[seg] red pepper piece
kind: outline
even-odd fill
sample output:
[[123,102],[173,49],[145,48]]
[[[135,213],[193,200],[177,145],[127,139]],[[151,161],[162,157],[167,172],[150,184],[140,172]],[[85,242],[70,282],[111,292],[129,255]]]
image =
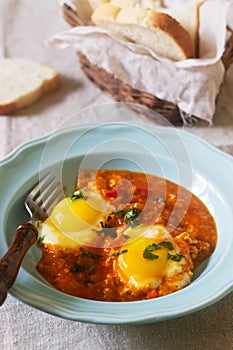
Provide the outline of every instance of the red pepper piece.
[[117,197],[118,195],[116,188],[114,188],[110,190],[106,189],[101,189],[102,194],[106,197],[110,198],[111,197]]
[[150,299],[158,297],[158,293],[157,289],[154,289],[150,291],[147,293],[147,299]]

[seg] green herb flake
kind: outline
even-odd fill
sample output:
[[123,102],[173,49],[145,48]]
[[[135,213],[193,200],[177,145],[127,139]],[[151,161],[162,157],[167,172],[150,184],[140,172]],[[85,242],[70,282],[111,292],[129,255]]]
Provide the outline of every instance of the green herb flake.
[[125,217],[124,216],[126,212],[126,210],[119,210],[117,211],[112,211],[112,214],[118,217],[119,218]]
[[116,228],[110,226],[106,224],[102,221],[100,221],[100,223],[101,229],[97,230],[93,229],[97,234],[98,235],[103,234],[104,236],[108,236],[115,239],[117,237]]
[[143,253],[143,258],[147,260],[156,260],[160,257],[157,255],[150,252],[152,251],[150,251],[146,249],[145,249]]
[[95,269],[95,265],[90,265],[87,270],[88,273],[90,273]]
[[113,211],[112,214],[120,218],[124,218],[124,221],[125,223],[130,225],[133,226],[139,225],[139,219],[138,217],[141,211],[137,210],[137,206],[135,203],[134,207],[127,209],[123,210]]
[[[171,251],[172,250],[174,250],[174,248],[170,241],[163,241],[159,243],[158,244],[154,243],[146,247],[143,253],[143,258],[145,258],[147,260],[155,260],[159,258],[159,256],[151,252],[161,249],[161,247],[163,247]],[[169,251],[167,256],[169,260],[170,259],[173,260],[177,262],[181,261],[182,258],[184,258],[186,257],[180,254],[170,254]]]
[[180,254],[175,254],[175,255],[168,253],[168,259],[170,259],[174,261],[178,262],[182,260],[182,258],[184,258],[186,257]]
[[159,244],[154,243],[152,244],[147,246],[145,250],[150,251],[152,251],[157,250],[161,248]]
[[87,200],[88,198],[88,197],[84,195],[84,191],[85,190],[81,189],[76,191],[71,195],[70,199],[70,203],[71,203],[76,200],[82,198],[83,200]]
[[102,255],[93,253],[94,252],[88,251],[83,251],[81,256],[83,257],[84,256],[88,256],[90,258],[94,259],[98,259],[102,258]]
[[158,244],[154,243],[150,245],[148,245],[145,249],[143,253],[143,258],[145,258],[147,260],[155,260],[159,258],[159,256],[151,252],[161,249],[161,247],[164,247],[170,250],[172,250],[174,249],[171,243],[166,241],[163,241]]
[[77,262],[75,262],[74,265],[70,270],[72,273],[76,273],[84,271],[85,267],[81,265]]
[[169,250],[174,250],[174,248],[171,242],[167,241],[163,241],[159,243],[160,248],[161,247],[164,247],[168,249]]
[[128,250],[126,249],[124,250],[122,250],[118,252],[110,254],[109,257],[115,257],[119,256],[128,252]]
[[37,244],[40,245],[44,240],[46,236],[44,235],[39,237],[38,236]]
[[147,246],[144,251],[143,254],[143,258],[147,260],[156,260],[160,257],[159,256],[151,252],[159,249],[160,249],[160,246],[158,244],[154,243],[152,244]]
[[94,282],[88,279],[89,280],[85,280],[84,283],[85,284],[94,284]]
[[96,233],[98,236],[102,234],[101,233],[105,232],[102,230],[104,229],[92,229],[92,231]]
[[134,220],[137,216],[138,214],[136,210],[134,209],[136,208],[129,209],[124,216],[124,220],[127,224],[128,221],[130,221]]
[[110,237],[115,239],[117,236],[117,232],[116,234],[115,228],[108,228],[107,231],[105,230],[106,235],[108,235]]

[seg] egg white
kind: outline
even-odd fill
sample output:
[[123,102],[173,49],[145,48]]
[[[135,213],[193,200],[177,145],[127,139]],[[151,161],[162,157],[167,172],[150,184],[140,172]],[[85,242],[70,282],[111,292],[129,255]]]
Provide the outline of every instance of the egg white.
[[72,233],[74,237],[74,240],[70,238],[69,238],[62,233],[53,225],[48,222],[49,223],[40,223],[38,227],[38,239],[43,242],[43,244],[49,245],[52,246],[58,245],[60,248],[65,249],[69,248],[72,249],[77,248],[77,246],[88,245],[92,242],[96,235],[91,229],[85,230],[85,231]]

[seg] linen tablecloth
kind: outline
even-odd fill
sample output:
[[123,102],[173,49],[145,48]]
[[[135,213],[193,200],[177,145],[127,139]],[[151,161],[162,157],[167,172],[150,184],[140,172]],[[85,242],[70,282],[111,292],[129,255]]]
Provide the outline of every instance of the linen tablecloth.
[[[0,348],[4,350],[65,349],[114,349],[157,349],[161,350],[190,349],[223,349],[228,350],[233,349],[233,293],[219,302],[203,310],[187,316],[179,318],[147,325],[127,326],[117,326],[86,324],[62,319],[42,312],[24,304],[9,296],[5,303],[0,309]],[[45,96],[40,102],[19,111],[8,117],[0,116],[0,158],[2,158],[19,145],[24,142],[51,132],[69,115],[84,108],[94,106],[111,101],[87,80],[79,68],[76,52],[69,50],[59,50],[45,46],[44,41],[53,34],[68,28],[59,11],[59,4],[57,0],[52,1],[42,0],[38,1],[24,0],[0,0],[0,57],[23,57],[47,64],[57,69],[60,75],[61,87],[58,92]],[[220,94],[213,127],[201,123],[187,130],[200,136],[233,156],[233,67],[228,72]],[[97,117],[87,119],[82,114],[77,122],[82,123],[99,121]],[[111,121],[112,117],[108,115],[104,121]],[[140,117],[135,116],[133,121],[140,121]]]

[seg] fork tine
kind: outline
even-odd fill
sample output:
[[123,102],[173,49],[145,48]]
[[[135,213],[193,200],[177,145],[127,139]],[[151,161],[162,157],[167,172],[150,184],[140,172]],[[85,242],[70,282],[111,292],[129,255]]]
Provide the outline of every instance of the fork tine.
[[[56,183],[55,178],[51,178],[49,183],[45,186],[41,186],[40,188],[40,192],[36,199],[33,200],[40,206],[41,206],[46,198],[48,197],[53,190],[56,186]],[[55,184],[55,187],[54,186]]]
[[64,198],[64,189],[61,184],[61,183],[56,180],[56,177],[53,177],[51,172],[48,172],[41,180],[31,191],[28,195],[25,200],[25,206],[29,213],[32,219],[32,221],[34,217],[43,221],[49,216],[52,210],[60,200]]
[[46,206],[46,211],[49,216],[52,210],[56,205],[59,202],[64,198],[64,193],[63,189],[61,190],[60,191],[56,196],[57,197],[54,197],[53,201]]
[[[63,195],[64,198],[64,192],[62,188],[60,183],[56,183],[58,184],[50,191],[50,193],[46,196],[44,192],[43,195],[45,198],[43,201],[42,205],[41,203],[41,208],[44,208],[47,212],[51,205],[53,205],[55,206],[58,202],[59,201],[58,198],[61,199],[59,198]],[[48,190],[47,192],[49,192]],[[54,203],[56,204],[53,204]]]
[[48,172],[42,179],[31,191],[28,196],[30,196],[31,199],[34,200],[40,195],[41,188],[44,187],[44,186],[49,178],[50,178],[51,174],[51,172]]

